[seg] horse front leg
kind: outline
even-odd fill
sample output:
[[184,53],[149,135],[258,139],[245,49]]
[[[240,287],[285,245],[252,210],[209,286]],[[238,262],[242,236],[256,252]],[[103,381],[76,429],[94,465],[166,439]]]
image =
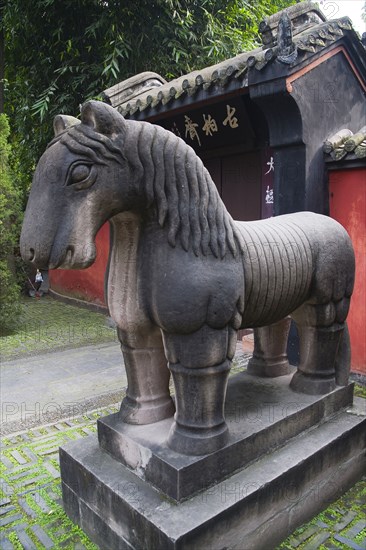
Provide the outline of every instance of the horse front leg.
[[252,358],[249,360],[247,369],[248,373],[261,377],[276,377],[288,374],[290,373],[290,368],[287,356],[287,343],[291,320],[288,316],[278,322],[270,325],[254,329],[254,348]]
[[120,409],[120,417],[122,421],[131,424],[150,424],[172,416],[175,410],[173,401],[170,396],[169,387],[170,374],[167,364],[160,329],[155,329],[148,334],[144,333],[131,333],[118,329],[118,337],[121,343],[128,383],[128,387]]
[[211,453],[224,446],[228,439],[228,430],[224,416],[224,408],[228,376],[236,345],[236,331],[229,327],[220,330],[212,329],[205,324],[199,331],[186,335],[170,334],[164,333],[163,337],[175,388],[176,407],[175,420],[168,438],[168,446],[175,451],[189,455],[201,455]]

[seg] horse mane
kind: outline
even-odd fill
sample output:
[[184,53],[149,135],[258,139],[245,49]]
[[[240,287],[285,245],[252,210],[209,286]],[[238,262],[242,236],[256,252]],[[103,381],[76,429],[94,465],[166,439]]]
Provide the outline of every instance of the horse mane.
[[208,171],[192,148],[174,134],[157,125],[129,120],[125,120],[121,118],[126,128],[122,138],[112,139],[95,131],[85,124],[79,124],[70,128],[52,141],[50,145],[59,140],[74,153],[86,155],[98,164],[107,164],[107,159],[112,159],[121,164],[128,162],[131,172],[131,181],[137,190],[145,195],[148,207],[155,207],[159,225],[168,229],[168,243],[174,247],[179,243],[186,252],[191,247],[195,254],[207,256],[210,252],[217,258],[224,258],[229,251],[234,256],[244,248],[243,239],[235,223],[226,208]]

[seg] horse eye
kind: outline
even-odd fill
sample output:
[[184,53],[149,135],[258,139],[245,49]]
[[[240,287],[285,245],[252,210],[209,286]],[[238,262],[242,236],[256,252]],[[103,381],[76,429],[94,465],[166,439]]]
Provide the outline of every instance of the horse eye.
[[77,190],[86,189],[91,186],[95,182],[97,175],[97,170],[95,166],[86,164],[78,163],[71,167],[68,175],[66,185],[69,186],[73,186]]
[[90,166],[82,164],[77,164],[79,165],[75,166],[70,175],[69,181],[70,183],[68,184],[80,182],[84,180],[89,176],[90,170]]

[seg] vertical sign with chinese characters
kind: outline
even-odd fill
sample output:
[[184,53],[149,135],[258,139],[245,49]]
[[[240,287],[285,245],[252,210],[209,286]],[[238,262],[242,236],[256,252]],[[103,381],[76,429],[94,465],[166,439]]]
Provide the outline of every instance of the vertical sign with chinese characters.
[[272,150],[268,148],[263,150],[262,157],[262,194],[261,217],[262,219],[272,217],[274,214],[274,172],[275,168],[274,159],[274,155]]

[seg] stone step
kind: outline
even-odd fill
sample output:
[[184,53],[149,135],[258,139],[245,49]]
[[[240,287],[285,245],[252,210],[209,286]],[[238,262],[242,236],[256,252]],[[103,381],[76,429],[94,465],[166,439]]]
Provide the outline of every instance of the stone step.
[[112,456],[132,469],[140,477],[150,482],[169,497],[179,501],[187,498],[199,491],[226,478],[252,461],[278,447],[311,427],[319,424],[344,408],[352,404],[353,394],[353,384],[338,388],[329,394],[313,396],[295,393],[290,387],[292,374],[270,379],[265,379],[242,372],[232,377],[229,381],[227,392],[225,415],[230,435],[228,443],[221,449],[211,454],[200,456],[186,456],[173,451],[167,447],[166,441],[173,422],[173,417],[153,424],[137,426],[122,422],[118,413],[98,419],[98,430],[100,446]]
[[354,405],[293,438],[279,448],[265,455],[223,480],[179,503],[170,499],[100,448],[96,436],[69,443],[60,449],[60,458],[64,505],[67,513],[102,549],[113,548],[117,550],[163,548],[167,550],[202,549],[221,550],[225,548],[241,550],[269,550],[275,547],[300,525],[307,521],[343,493],[360,478],[365,467],[366,428],[365,399],[355,398]]

